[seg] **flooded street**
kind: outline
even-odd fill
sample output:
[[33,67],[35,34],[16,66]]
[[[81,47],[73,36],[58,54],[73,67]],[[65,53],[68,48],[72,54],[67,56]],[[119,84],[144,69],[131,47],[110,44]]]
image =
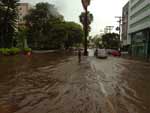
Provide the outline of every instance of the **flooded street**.
[[108,57],[108,59],[97,59],[93,57],[91,52],[89,57],[85,57],[79,65],[77,57],[68,53],[50,53],[48,54],[34,54],[30,57],[25,56],[1,57],[0,62],[0,113],[149,113],[150,111],[150,70],[150,64],[137,61],[129,60],[121,58]]
[[150,85],[150,63],[143,62],[130,60],[116,57],[108,57],[108,59],[102,60],[91,57],[90,59],[93,69],[97,74],[98,77],[101,82],[101,88],[104,94],[106,99],[110,105],[109,105],[112,109],[113,113],[149,113],[150,111],[150,89],[149,91]]

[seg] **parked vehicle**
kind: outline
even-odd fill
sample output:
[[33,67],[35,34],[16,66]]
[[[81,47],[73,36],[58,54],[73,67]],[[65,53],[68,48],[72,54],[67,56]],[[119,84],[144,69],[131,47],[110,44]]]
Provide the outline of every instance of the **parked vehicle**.
[[113,50],[114,49],[106,49],[107,52],[110,56],[111,54]]
[[96,49],[94,54],[96,54],[94,55],[98,58],[107,58],[107,53],[105,49]]
[[119,51],[115,50],[113,50],[111,53],[111,55],[117,57],[115,56],[119,56],[120,58],[121,54]]

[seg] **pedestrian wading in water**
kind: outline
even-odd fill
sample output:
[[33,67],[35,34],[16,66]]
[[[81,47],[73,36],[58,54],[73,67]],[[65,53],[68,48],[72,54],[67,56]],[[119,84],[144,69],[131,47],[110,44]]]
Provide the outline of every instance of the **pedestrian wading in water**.
[[79,48],[78,53],[78,61],[80,64],[81,60],[81,50]]

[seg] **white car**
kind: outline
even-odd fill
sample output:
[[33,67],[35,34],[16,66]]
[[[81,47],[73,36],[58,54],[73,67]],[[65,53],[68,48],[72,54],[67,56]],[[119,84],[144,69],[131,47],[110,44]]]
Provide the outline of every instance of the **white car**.
[[107,54],[106,49],[96,49],[95,52],[96,57],[101,58],[107,58]]

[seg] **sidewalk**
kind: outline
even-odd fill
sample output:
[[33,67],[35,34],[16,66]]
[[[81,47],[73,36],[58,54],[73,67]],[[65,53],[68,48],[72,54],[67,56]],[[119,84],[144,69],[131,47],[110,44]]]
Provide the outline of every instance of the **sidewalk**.
[[150,63],[150,57],[149,59],[137,57],[132,56],[128,55],[123,55],[125,56],[120,56],[125,59],[137,61],[145,63]]

